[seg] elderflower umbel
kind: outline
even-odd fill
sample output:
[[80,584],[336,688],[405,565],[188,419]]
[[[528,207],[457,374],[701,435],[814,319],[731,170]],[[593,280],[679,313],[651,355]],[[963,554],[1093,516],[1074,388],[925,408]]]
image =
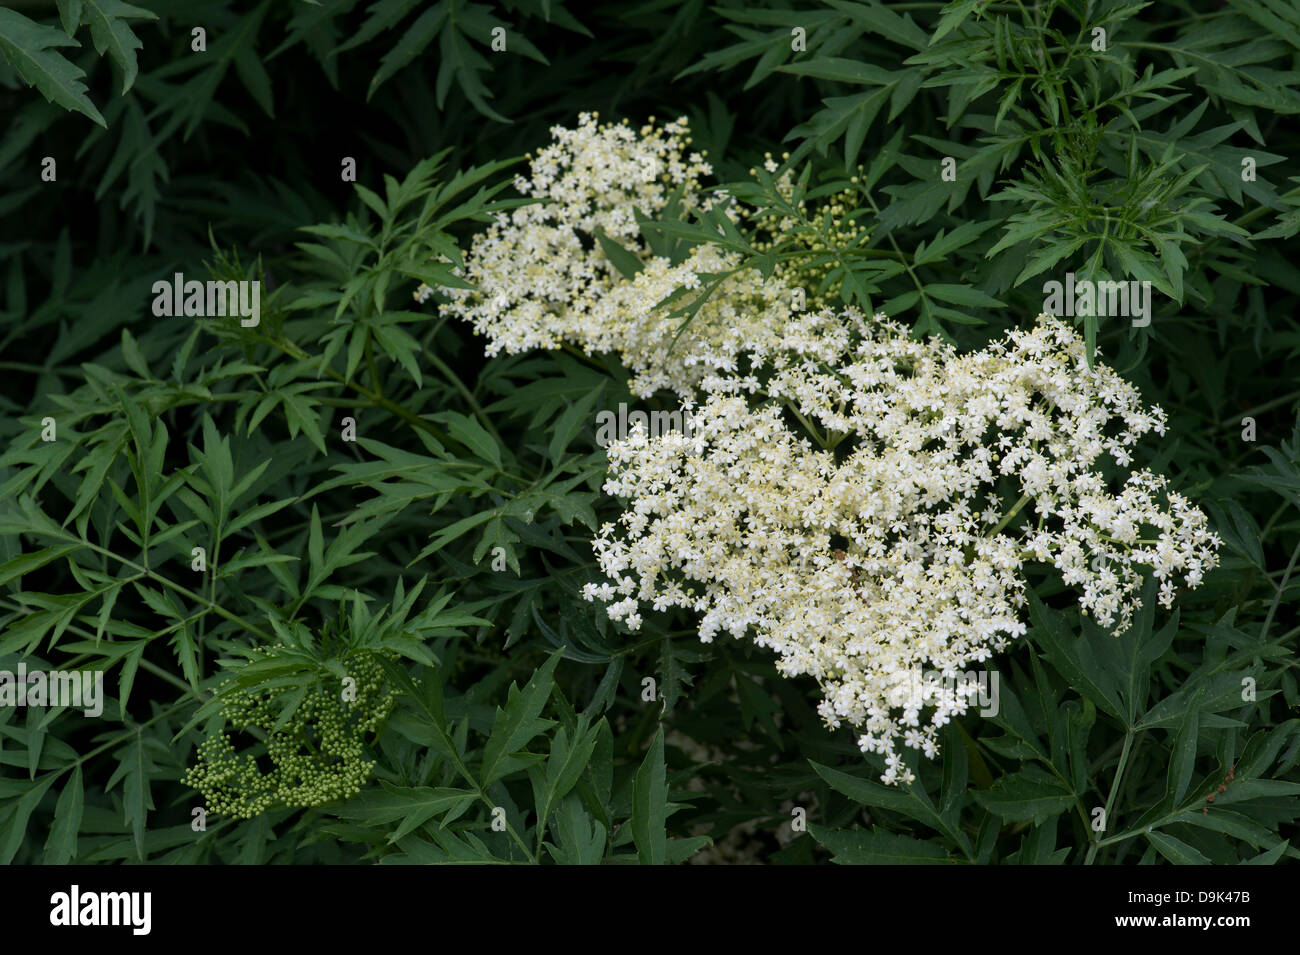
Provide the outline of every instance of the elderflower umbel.
[[[604,490],[627,501],[618,523],[605,525],[593,546],[607,583],[587,585],[585,597],[609,601],[608,614],[636,630],[642,606],[688,608],[701,614],[700,637],[707,641],[723,630],[776,651],[780,673],[816,677],[824,694],[818,712],[832,728],[845,721],[859,730],[859,748],[885,756],[884,782],[910,781],[898,745],[936,755],[938,729],[969,706],[969,693],[950,691],[921,705],[916,698],[916,675],[926,669],[953,676],[1025,633],[1023,564],[1031,560],[1052,564],[1079,593],[1080,607],[1104,625],[1127,626],[1137,605],[1142,565],[1161,581],[1159,601],[1169,606],[1176,575],[1193,588],[1218,560],[1204,514],[1146,469],[1112,481],[1105,470],[1127,467],[1136,438],[1165,427],[1161,409],[1143,409],[1136,391],[1106,366],[1088,367],[1082,342],[1071,329],[1049,316],[976,353],[961,356],[941,342],[916,342],[883,317],[825,311],[788,322],[779,345],[742,372],[711,375],[690,436],[672,432],[651,438],[642,427],[607,449],[611,468]],[[821,446],[786,424],[788,408]]]
[[[680,213],[709,208],[711,201],[701,196],[700,176],[712,173],[700,152],[685,152],[690,141],[685,119],[635,130],[624,124],[598,124],[595,113],[583,113],[576,129],[552,128],[553,142],[532,158],[528,175],[516,177],[517,190],[542,201],[499,214],[492,225],[474,239],[459,273],[474,289],[448,289],[446,311],[466,320],[488,338],[487,355],[558,348],[567,342],[589,353],[615,352],[635,375],[629,386],[642,397],[667,388],[687,398],[709,372],[734,370],[740,353],[773,345],[791,311],[791,292],[778,279],[765,279],[755,270],[739,268],[736,254],[703,244],[677,265],[653,253],[641,233],[637,213],[653,218],[664,212],[675,195]],[[601,237],[629,251],[642,267],[628,279],[606,253]],[[693,304],[701,295],[708,297],[687,325],[654,307],[676,293],[673,310]]]

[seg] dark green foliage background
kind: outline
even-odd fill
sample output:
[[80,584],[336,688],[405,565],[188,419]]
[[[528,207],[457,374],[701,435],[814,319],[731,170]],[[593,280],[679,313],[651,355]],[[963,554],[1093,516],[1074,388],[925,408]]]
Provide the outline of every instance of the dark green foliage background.
[[[105,669],[104,718],[43,706],[0,710],[0,862],[682,862],[1274,863],[1298,857],[1300,732],[1296,673],[1300,474],[1296,237],[1300,225],[1300,14],[1289,0],[1211,2],[677,3],[282,2],[62,0],[0,7],[0,250],[0,667]],[[784,150],[814,188],[858,188],[861,239],[839,248],[815,219],[786,239],[843,299],[973,347],[1039,313],[1045,278],[1133,278],[1158,286],[1150,327],[1094,319],[1084,329],[1097,350],[1169,413],[1171,429],[1140,458],[1208,508],[1224,541],[1223,564],[1171,614],[1147,612],[1119,639],[1094,630],[1043,573],[1025,641],[1000,659],[1001,714],[948,726],[944,754],[910,788],[886,789],[847,731],[827,732],[815,718],[816,686],[779,678],[767,653],[729,639],[702,646],[688,617],[653,616],[635,636],[619,632],[576,591],[597,573],[587,541],[616,508],[599,493],[605,457],[595,442],[595,411],[630,400],[619,365],[558,352],[484,360],[480,340],[410,298],[417,284],[451,281],[442,265],[493,210],[511,206],[514,162],[590,109],[607,119],[686,116],[724,183]],[[190,824],[202,797],[181,781],[205,735],[222,729],[216,693],[226,679],[304,688],[340,680],[351,658],[380,651],[398,701],[371,747],[372,779],[353,801]],[[153,317],[151,283],[176,273],[263,281],[262,323]],[[507,28],[508,53],[489,49],[494,26]],[[258,669],[256,649],[275,646],[278,664]],[[342,417],[356,418],[358,442],[341,441]],[[339,181],[347,156],[357,159],[357,184]],[[194,546],[207,548],[208,571],[190,569]],[[803,807],[809,831],[790,833],[792,810]],[[956,182],[939,177],[943,157],[957,159]],[[193,27],[207,30],[207,51],[191,51]],[[57,420],[57,441],[40,440],[44,417]],[[806,52],[792,51],[791,28],[806,29]],[[40,179],[45,156],[57,160],[57,181]],[[662,698],[641,701],[647,676]]]

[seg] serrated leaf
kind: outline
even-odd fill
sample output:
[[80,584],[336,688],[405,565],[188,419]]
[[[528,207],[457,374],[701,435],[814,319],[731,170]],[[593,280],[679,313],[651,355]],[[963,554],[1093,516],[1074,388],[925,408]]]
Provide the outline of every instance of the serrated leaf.
[[937,844],[875,828],[871,830],[838,831],[816,824],[809,824],[808,830],[817,842],[831,852],[835,863],[843,865],[903,865],[934,864],[952,861],[947,851]]
[[519,750],[549,725],[550,721],[538,719],[552,691],[554,671],[562,652],[556,650],[534,674],[522,691],[512,684],[506,707],[497,709],[489,739],[484,749],[481,772],[482,786],[489,786],[502,775],[502,765],[505,757]]
[[44,865],[65,865],[76,856],[78,835],[81,825],[85,800],[81,766],[79,762],[63,788],[55,808],[54,820],[46,842]]
[[389,78],[416,58],[440,31],[449,11],[448,3],[444,0],[427,10],[404,30],[400,39],[384,56],[367,90],[367,100]]
[[128,4],[120,0],[83,0],[82,22],[88,25],[97,53],[107,53],[121,69],[123,74],[122,94],[129,91],[134,83],[137,73],[137,59],[135,51],[142,48],[142,42],[135,36],[126,20],[131,19],[157,19],[157,15],[148,10]]
[[1037,779],[1017,775],[999,778],[990,789],[982,791],[976,790],[973,795],[977,803],[1003,820],[1012,821],[1028,820],[1037,825],[1069,808],[1075,801],[1074,794],[1063,788],[1057,780]]
[[644,263],[633,253],[606,235],[603,230],[598,228],[594,234],[602,250],[610,261],[625,279],[632,280],[644,267]]
[[1145,837],[1161,856],[1176,865],[1208,865],[1211,861],[1198,850],[1185,842],[1167,834],[1156,830],[1144,832]]
[[108,128],[104,118],[86,95],[86,86],[81,80],[85,73],[61,55],[49,51],[57,47],[80,46],[75,40],[57,29],[39,24],[11,10],[0,8],[0,53],[29,85],[34,85],[50,102],[82,113],[101,126]]
[[28,786],[24,795],[4,806],[4,814],[0,816],[0,865],[7,865],[11,863],[26,837],[29,819],[56,778],[58,773],[48,773]]
[[666,833],[667,799],[666,766],[664,760],[664,731],[660,726],[634,779],[633,800],[631,823],[633,838],[641,864],[660,865],[665,863],[667,856],[667,837]]
[[364,826],[383,826],[400,820],[400,824],[388,834],[388,842],[394,843],[430,820],[440,816],[452,818],[461,814],[479,798],[475,793],[452,788],[400,787],[384,783],[382,789],[363,792],[352,801],[339,807],[336,811],[341,818],[352,820]]
[[584,810],[581,799],[574,794],[564,799],[556,815],[554,831],[558,839],[558,845],[548,845],[552,855],[561,865],[599,865],[603,858],[606,844],[606,828],[599,820],[595,820]]
[[142,730],[137,730],[132,740],[117,750],[114,754],[118,760],[118,765],[105,787],[111,790],[119,781],[123,783],[123,819],[131,828],[138,859],[143,861],[145,857],[144,842],[147,829],[147,813],[154,808],[150,782],[152,777],[158,770],[146,748],[147,740]]

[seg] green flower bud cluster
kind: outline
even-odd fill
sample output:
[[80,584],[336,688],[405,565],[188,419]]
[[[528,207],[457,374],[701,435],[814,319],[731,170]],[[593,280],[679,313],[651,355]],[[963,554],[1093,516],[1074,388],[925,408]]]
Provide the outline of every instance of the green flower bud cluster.
[[363,651],[347,658],[348,680],[325,679],[308,686],[294,713],[279,727],[287,695],[304,691],[301,686],[263,685],[225,690],[222,714],[234,729],[265,734],[265,756],[272,768],[265,773],[251,751],[238,751],[229,733],[209,737],[197,750],[197,763],[186,772],[184,783],[202,792],[209,813],[248,819],[275,807],[302,808],[351,799],[360,791],[375,763],[364,759],[364,735],[377,731],[394,706],[397,693],[386,682],[378,657],[383,651]]
[[[861,213],[861,194],[857,186],[865,171],[860,165],[857,174],[851,178],[851,188],[818,200],[811,206],[807,199],[795,203],[800,219],[769,211],[753,215],[742,205],[737,205],[737,216],[748,224],[753,233],[752,246],[759,253],[788,250],[793,235],[806,249],[807,255],[776,262],[774,277],[788,288],[805,288],[805,311],[816,311],[839,304],[842,277],[826,281],[827,272],[826,255],[859,247],[869,230]],[[788,170],[775,184],[777,191],[789,200],[793,200],[793,178]],[[767,154],[766,169],[774,172],[777,166],[771,154]],[[750,174],[755,176],[757,169],[751,169]]]

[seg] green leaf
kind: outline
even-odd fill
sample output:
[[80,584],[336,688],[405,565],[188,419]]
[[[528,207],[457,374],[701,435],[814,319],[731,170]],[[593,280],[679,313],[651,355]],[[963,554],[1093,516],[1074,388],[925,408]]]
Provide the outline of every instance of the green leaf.
[[877,34],[898,44],[916,50],[923,50],[928,44],[928,38],[924,31],[916,25],[908,14],[899,15],[877,0],[866,3],[841,0],[827,0],[830,6],[846,14],[856,23]]
[[81,550],[83,546],[79,543],[66,543],[17,556],[0,565],[0,585],[7,584],[63,557]]
[[416,58],[440,31],[448,15],[450,5],[444,0],[428,9],[402,32],[400,40],[384,55],[379,68],[370,82],[367,92],[367,100],[389,78]]
[[107,50],[110,56],[122,70],[123,76],[122,94],[128,92],[134,83],[137,73],[137,59],[135,51],[142,48],[142,43],[134,34],[127,23],[127,19],[158,19],[157,15],[148,10],[128,4],[119,0],[83,0],[84,6],[82,21],[88,25],[97,51],[102,54]]
[[1171,821],[1223,833],[1244,841],[1257,849],[1274,841],[1277,835],[1264,826],[1241,813],[1225,809],[1217,805],[1210,806],[1202,805],[1180,814]]
[[119,781],[123,781],[123,820],[131,826],[138,859],[143,862],[145,856],[144,845],[147,813],[154,808],[150,784],[151,778],[159,770],[147,749],[160,744],[144,735],[142,730],[137,730],[130,742],[116,750],[115,755],[119,762],[105,788],[111,790]]
[[82,21],[82,0],[56,0],[62,25],[65,31],[69,36],[73,36]]
[[241,46],[234,51],[234,63],[237,74],[249,93],[268,116],[275,117],[271,81],[258,52],[252,46]]
[[810,766],[833,788],[862,805],[875,807],[901,813],[931,828],[943,833],[966,854],[970,855],[970,845],[965,833],[950,823],[936,808],[923,789],[916,783],[909,786],[889,787],[842,772],[809,760]]
[[973,795],[978,804],[1005,821],[1029,820],[1038,825],[1069,808],[1075,801],[1075,795],[1066,789],[1056,780],[1041,778],[1027,778],[1024,774],[999,778],[990,789],[984,791],[974,790]]
[[1033,639],[1042,647],[1049,661],[1071,686],[1090,699],[1099,708],[1129,725],[1110,676],[1095,660],[1085,637],[1072,638],[1066,630],[1061,614],[1046,607],[1033,591],[1029,590],[1028,595]]
[[963,23],[966,19],[984,0],[956,0],[946,5],[942,16],[930,40],[932,46]]
[[641,864],[660,865],[667,861],[667,841],[666,826],[668,793],[664,755],[664,731],[660,726],[635,777],[631,821],[633,838]]
[[821,777],[837,791],[860,804],[913,815],[916,811],[913,799],[902,788],[892,788],[842,772],[809,760],[810,764],[817,773]]
[[451,436],[464,445],[482,460],[491,464],[500,472],[502,465],[501,449],[497,442],[477,420],[455,412],[442,412],[427,416],[434,420],[445,423]]
[[71,861],[77,854],[77,838],[80,830],[85,803],[85,798],[81,766],[79,762],[61,791],[55,810],[54,821],[45,844],[44,865],[64,865]]
[[584,810],[581,799],[574,794],[564,799],[556,815],[554,831],[559,840],[557,845],[547,844],[552,856],[562,865],[599,865],[603,859],[606,845],[606,828],[599,820],[595,820]]
[[489,786],[504,774],[503,759],[517,751],[552,724],[552,720],[538,719],[552,691],[554,670],[563,652],[558,650],[550,655],[547,660],[534,674],[522,692],[512,683],[505,708],[497,709],[489,739],[484,750],[481,772],[481,782],[484,787]]
[[55,47],[80,46],[75,40],[57,29],[36,23],[11,10],[0,8],[0,53],[29,85],[33,85],[51,102],[82,113],[101,126],[108,128],[104,118],[86,95],[86,86],[81,80],[85,73],[61,55],[48,51]]
[[954,861],[942,846],[904,835],[891,833],[877,828],[870,830],[838,831],[816,824],[809,824],[809,831],[816,841],[831,852],[835,863],[843,865],[907,865],[943,863]]
[[1290,840],[1283,840],[1272,848],[1258,855],[1246,860],[1243,860],[1241,864],[1246,865],[1273,865],[1286,853],[1290,846]]
[[997,224],[996,220],[966,222],[946,234],[944,229],[939,230],[933,241],[919,243],[913,256],[913,265],[918,266],[943,261],[951,257],[954,253],[978,239],[983,233]]
[[1169,764],[1166,796],[1171,807],[1178,805],[1189,788],[1194,767],[1199,733],[1199,711],[1195,697],[1188,707],[1188,711],[1174,737],[1172,745],[1172,757]]
[[976,289],[967,286],[947,284],[929,284],[924,287],[925,294],[930,295],[943,301],[953,304],[976,307],[1006,307],[1004,303]]
[[667,843],[666,862],[671,865],[680,864],[696,854],[705,847],[712,844],[712,840],[707,836],[699,836],[669,839]]
[[15,857],[25,838],[30,817],[59,773],[48,773],[30,786],[22,797],[9,803],[4,809],[4,814],[0,816],[0,865],[9,865]]
[[539,798],[535,799],[537,810],[538,840],[542,839],[546,824],[556,806],[573,788],[588,764],[595,747],[599,727],[587,728],[587,718],[585,714],[580,717],[571,742],[565,727],[560,727],[555,734],[545,769],[543,788]]
[[354,821],[364,826],[384,826],[400,820],[400,824],[388,834],[388,843],[394,843],[430,820],[442,816],[444,826],[467,809],[478,799],[476,793],[452,788],[400,787],[384,782],[381,789],[365,791],[353,800],[337,808],[336,812],[342,818]]
[[594,233],[599,244],[606,256],[625,279],[632,280],[644,267],[644,263],[632,252],[622,246],[606,235],[602,229],[597,228]]
[[1159,854],[1175,865],[1208,865],[1211,861],[1192,846],[1168,834],[1155,830],[1151,830],[1144,833],[1146,838]]
[[861,61],[829,57],[796,62],[779,67],[780,71],[799,75],[860,85],[886,85],[895,81],[893,74],[882,68]]

